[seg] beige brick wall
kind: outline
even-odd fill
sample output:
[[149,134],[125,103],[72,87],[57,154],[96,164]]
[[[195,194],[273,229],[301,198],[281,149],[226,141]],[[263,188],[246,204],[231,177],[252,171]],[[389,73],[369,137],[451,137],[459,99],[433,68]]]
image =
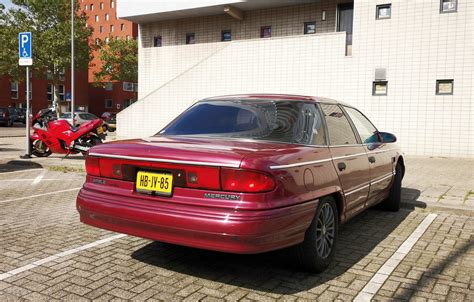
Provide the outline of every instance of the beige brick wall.
[[[209,29],[208,36],[215,42],[192,45],[177,45],[158,48],[152,47],[139,47],[139,101],[118,115],[118,134],[122,137],[142,137],[155,133],[196,100],[206,97],[232,93],[292,93],[331,97],[351,104],[361,109],[380,130],[395,133],[407,154],[474,157],[474,37],[474,1],[460,0],[457,13],[439,14],[439,0],[392,0],[392,18],[387,20],[375,20],[375,5],[391,1],[379,0],[354,0],[354,28],[352,56],[345,56],[345,33],[322,33],[314,35],[302,35],[303,22],[315,20],[320,31],[322,27],[318,7],[336,7],[336,1],[323,1],[318,4],[272,9],[267,12],[251,26],[239,26],[252,29],[245,32],[258,38],[237,40],[227,43],[220,42],[221,24],[211,21],[229,16],[206,17],[201,20]],[[387,72],[388,96],[371,96],[375,68],[385,68]],[[287,17],[278,19],[281,25],[272,22],[274,39],[259,39],[260,25],[266,25],[277,12]],[[435,94],[436,79],[454,79],[454,94],[441,96]],[[170,21],[162,23],[141,25],[142,41],[159,33],[159,27],[166,23],[171,31]],[[277,37],[278,27],[285,27],[285,20],[299,20],[290,22],[287,31],[295,35]],[[176,26],[176,31],[181,31],[179,43],[183,43],[187,28]],[[327,21],[335,30],[335,20],[327,8]],[[191,24],[199,19],[179,20],[183,24]],[[310,14],[305,15],[308,7],[314,7]]]
[[[303,34],[304,22],[316,21],[316,33],[336,32],[336,9],[338,3],[354,2],[350,0],[333,1],[329,0],[321,0],[316,3],[293,6],[251,11],[244,12],[244,21],[237,20],[225,14],[212,16],[191,18],[167,21],[145,24],[141,25],[141,35],[142,47],[152,47],[154,36],[162,36],[162,46],[181,45],[185,44],[186,36],[187,33],[195,33],[196,43],[209,43],[221,41],[221,30],[232,30],[232,40],[240,40],[260,38],[260,30],[262,26],[272,26],[272,37],[292,36]],[[326,10],[326,15],[325,22],[321,20],[322,10]]]

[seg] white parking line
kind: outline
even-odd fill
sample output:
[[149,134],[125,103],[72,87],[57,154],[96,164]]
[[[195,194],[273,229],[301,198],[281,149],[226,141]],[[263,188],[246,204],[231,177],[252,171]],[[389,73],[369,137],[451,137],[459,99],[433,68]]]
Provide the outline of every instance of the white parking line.
[[73,191],[81,189],[81,187],[78,187],[70,189],[55,191],[42,194],[32,195],[30,196],[13,199],[5,200],[0,201],[0,204],[9,202],[22,200],[39,197],[49,195],[60,193]]
[[45,169],[37,168],[33,168],[31,169],[20,170],[14,171],[4,172],[0,172],[0,176],[2,175],[9,174],[25,172],[36,171],[40,171]]
[[122,234],[112,236],[72,249],[47,257],[26,265],[4,273],[0,274],[0,281],[8,278],[18,274],[22,272],[30,270],[41,265],[55,260],[65,256],[77,253],[77,252],[92,248],[105,243],[127,236],[128,235]]
[[405,257],[411,250],[416,243],[418,241],[438,215],[436,214],[428,214],[425,218],[415,230],[404,242],[398,249],[384,264],[376,273],[357,296],[354,300],[358,302],[367,301],[371,301],[374,295],[375,295],[398,265]]
[[48,170],[44,170],[33,180],[32,185],[34,185],[34,186],[38,184],[44,177],[47,171]]
[[[1,182],[13,182],[30,181],[35,181],[36,178],[27,178],[25,179],[11,179],[3,180],[2,178]],[[40,180],[43,181],[48,181],[59,180],[61,179],[53,178],[44,178]]]

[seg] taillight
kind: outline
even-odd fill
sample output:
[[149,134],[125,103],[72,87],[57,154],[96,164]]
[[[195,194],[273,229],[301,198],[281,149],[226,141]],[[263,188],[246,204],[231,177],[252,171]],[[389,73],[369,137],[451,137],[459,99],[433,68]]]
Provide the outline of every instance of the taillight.
[[91,157],[90,156],[86,157],[85,165],[87,174],[93,176],[101,176],[100,169],[100,159],[95,157]]
[[99,165],[100,172],[102,177],[119,179],[123,178],[122,171],[122,164],[120,160],[114,159],[101,159]]
[[221,171],[221,182],[223,191],[229,191],[247,193],[252,193],[267,192],[273,190],[275,186],[275,182],[271,176],[260,172],[245,170],[222,168]]
[[4,118],[7,118],[8,116],[7,112],[4,112],[3,115]]

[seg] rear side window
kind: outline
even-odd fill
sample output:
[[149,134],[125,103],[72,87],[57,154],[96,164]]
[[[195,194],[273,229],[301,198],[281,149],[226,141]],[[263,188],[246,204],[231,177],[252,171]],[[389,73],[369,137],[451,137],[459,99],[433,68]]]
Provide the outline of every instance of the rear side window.
[[353,108],[348,107],[344,107],[348,115],[352,121],[356,128],[360,136],[363,143],[365,144],[370,143],[374,143],[379,141],[378,138],[377,130],[369,120],[359,111]]
[[165,135],[187,135],[211,137],[237,138],[303,144],[326,145],[326,140],[322,120],[315,104],[296,101],[248,100],[213,100],[198,103],[189,109],[163,130],[160,134]]
[[347,118],[344,113],[338,105],[328,104],[320,104],[325,117],[327,125],[329,135],[329,139],[330,145],[350,145],[358,143],[356,137],[350,124]]

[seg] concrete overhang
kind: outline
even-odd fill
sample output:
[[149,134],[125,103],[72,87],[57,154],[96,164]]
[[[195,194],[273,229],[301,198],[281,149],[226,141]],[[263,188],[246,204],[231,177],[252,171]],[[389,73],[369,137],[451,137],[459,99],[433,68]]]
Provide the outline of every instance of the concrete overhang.
[[118,18],[128,20],[140,24],[166,20],[223,14],[226,7],[231,6],[243,11],[285,6],[309,3],[317,3],[321,0],[226,0],[228,1],[220,0],[119,0],[117,3],[117,14]]

